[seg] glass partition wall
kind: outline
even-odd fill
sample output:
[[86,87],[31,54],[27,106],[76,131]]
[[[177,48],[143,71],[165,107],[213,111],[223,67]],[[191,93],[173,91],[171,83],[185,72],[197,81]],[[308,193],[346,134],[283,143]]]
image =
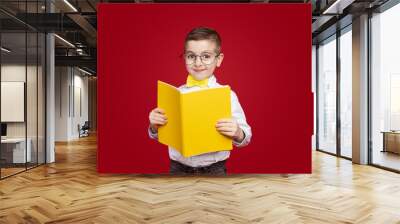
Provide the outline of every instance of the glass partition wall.
[[341,31],[340,42],[339,56],[340,80],[340,109],[340,148],[340,152],[341,156],[348,158],[352,158],[352,38],[351,25]]
[[[0,103],[1,138],[0,151],[0,179],[4,178],[37,166],[41,164],[45,163],[45,57],[45,34],[17,19],[27,13],[37,13],[43,10],[43,1],[36,1],[32,2],[24,1],[18,1],[18,7],[19,11],[15,15],[4,11],[0,11],[0,42],[1,50],[0,63],[1,69],[0,78],[1,84],[0,88],[1,92]],[[2,2],[0,7],[7,3]]]
[[349,159],[352,157],[352,81],[352,43],[351,24],[318,44],[316,54],[317,62],[317,104],[316,108],[317,120],[317,150]]
[[[400,55],[400,30],[397,25],[400,20],[400,4],[396,1],[389,1],[370,12],[368,31],[369,44],[368,49],[369,55],[368,82],[368,117],[368,150],[368,164],[400,173],[400,65],[399,61]],[[352,34],[350,25],[329,38],[317,44],[317,77],[317,123],[317,150],[351,159],[352,157]]]
[[399,61],[400,55],[400,32],[398,24],[400,20],[400,4],[398,4],[380,13],[373,14],[371,21],[371,94],[370,105],[371,103],[370,119],[371,123],[370,128],[371,147],[370,152],[370,161],[373,165],[400,172],[400,65]]
[[337,133],[336,124],[336,82],[337,78],[336,69],[336,37],[335,35],[320,43],[317,50],[318,58],[318,93],[318,118],[317,149],[331,153],[336,155],[336,131]]

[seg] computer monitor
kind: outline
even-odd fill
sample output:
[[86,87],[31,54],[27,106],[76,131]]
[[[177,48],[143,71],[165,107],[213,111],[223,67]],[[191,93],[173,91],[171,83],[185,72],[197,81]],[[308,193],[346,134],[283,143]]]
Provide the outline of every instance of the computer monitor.
[[3,136],[7,136],[7,124],[5,123],[1,123],[1,134],[2,138]]

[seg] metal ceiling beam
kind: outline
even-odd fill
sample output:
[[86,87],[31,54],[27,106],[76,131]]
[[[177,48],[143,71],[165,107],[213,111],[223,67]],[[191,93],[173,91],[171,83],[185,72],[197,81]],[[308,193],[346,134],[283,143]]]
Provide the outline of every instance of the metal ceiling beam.
[[79,13],[77,14],[73,13],[75,14],[68,14],[67,16],[72,20],[78,25],[89,35],[93,42],[92,45],[96,43],[97,41],[97,32],[96,28],[91,25],[86,18],[85,18],[80,14]]
[[330,24],[319,33],[317,34],[313,34],[313,44],[317,44],[335,34],[336,34],[337,30],[339,30],[343,29],[352,23],[352,21],[353,15],[349,14],[338,20],[339,19],[334,19],[334,21],[327,24],[326,25]]
[[312,31],[313,33],[317,31],[325,24],[333,18],[336,16],[320,16],[316,21],[312,23]]
[[326,8],[323,12],[323,14],[342,14],[345,8],[346,8],[354,2],[356,0],[336,0]]
[[[22,24],[27,24],[29,28],[37,30],[43,32],[52,32],[75,31],[79,31],[83,29],[72,20],[64,14],[58,13],[18,13],[17,15],[7,18],[1,19],[1,22],[7,26],[1,28],[3,29],[13,29],[12,24],[16,23],[12,21],[16,21]],[[9,24],[9,26],[6,25]]]
[[[11,19],[11,20],[16,22],[33,30],[35,30],[35,27],[32,26],[23,19],[19,17],[18,18],[18,14],[16,15],[15,15],[12,13],[2,8],[0,8],[0,12],[8,17],[6,17],[6,20],[9,19]],[[3,30],[3,27],[2,28]]]
[[[63,0],[65,1],[57,1],[54,3],[57,7],[71,13],[69,13],[65,14],[88,34],[90,38],[86,39],[91,42],[90,43],[91,46],[96,46],[97,40],[97,32],[96,28],[91,25],[81,13],[81,10],[77,1],[76,2],[72,1],[67,1]],[[90,1],[86,0],[86,3],[96,11],[92,4],[90,4]]]
[[87,67],[94,71],[96,71],[97,61],[95,57],[87,56],[55,56],[55,65],[58,66],[76,66]]

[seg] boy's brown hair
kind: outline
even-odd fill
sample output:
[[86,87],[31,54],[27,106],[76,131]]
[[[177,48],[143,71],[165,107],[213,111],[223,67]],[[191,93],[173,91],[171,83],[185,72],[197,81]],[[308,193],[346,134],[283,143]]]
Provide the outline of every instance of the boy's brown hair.
[[188,41],[192,41],[192,40],[196,41],[201,40],[208,40],[213,41],[216,43],[217,49],[216,48],[217,52],[215,53],[220,53],[221,47],[221,39],[219,34],[213,29],[206,27],[197,27],[193,29],[187,34],[187,35],[185,39],[185,48],[186,50],[186,45]]

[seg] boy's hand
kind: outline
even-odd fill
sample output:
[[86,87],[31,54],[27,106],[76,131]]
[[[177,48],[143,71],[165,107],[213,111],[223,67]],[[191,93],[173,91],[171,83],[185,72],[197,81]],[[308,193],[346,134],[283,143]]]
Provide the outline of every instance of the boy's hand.
[[234,119],[221,119],[217,121],[216,128],[220,133],[233,139],[238,142],[244,141],[243,140],[244,138],[244,134],[242,130]]
[[163,109],[159,108],[156,108],[152,110],[149,115],[150,127],[154,133],[155,132],[156,132],[160,126],[162,126],[166,124],[167,122],[167,118]]

